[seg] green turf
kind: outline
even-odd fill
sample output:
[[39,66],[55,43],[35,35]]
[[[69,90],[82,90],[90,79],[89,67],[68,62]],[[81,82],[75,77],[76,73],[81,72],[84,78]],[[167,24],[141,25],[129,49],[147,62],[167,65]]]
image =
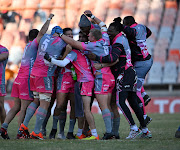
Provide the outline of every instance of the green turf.
[[[26,149],[35,150],[46,150],[50,149],[55,150],[65,150],[63,149],[72,150],[79,150],[77,149],[88,150],[100,149],[107,150],[115,150],[113,149],[120,150],[180,150],[180,139],[173,138],[176,131],[180,124],[180,114],[162,114],[164,115],[156,114],[149,114],[154,120],[149,124],[148,129],[152,132],[153,138],[151,139],[145,139],[127,140],[125,139],[129,132],[129,126],[123,115],[121,115],[120,131],[120,135],[121,139],[120,140],[98,141],[93,141],[71,140],[57,140],[59,139],[51,140],[17,140],[15,139],[17,132],[17,117],[13,120],[9,126],[8,130],[11,140],[6,140],[0,139],[0,150],[8,149],[11,150],[22,150]],[[102,137],[105,130],[103,121],[101,115],[95,115],[95,120],[98,133]],[[35,117],[33,117],[29,125],[29,128],[32,132],[35,122]],[[48,124],[47,129],[47,133],[49,133],[51,128],[52,122],[52,117],[51,117]],[[67,133],[69,118],[65,129],[65,133]],[[77,125],[75,128],[75,134],[77,129]]]

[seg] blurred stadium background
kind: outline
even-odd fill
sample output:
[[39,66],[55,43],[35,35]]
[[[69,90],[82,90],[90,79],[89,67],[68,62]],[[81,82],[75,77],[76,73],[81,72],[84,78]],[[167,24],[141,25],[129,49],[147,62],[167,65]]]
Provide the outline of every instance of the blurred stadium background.
[[[148,94],[153,98],[147,108],[147,112],[172,113],[180,112],[180,38],[180,15],[179,0],[7,0],[0,0],[0,44],[7,47],[10,53],[6,72],[7,88],[7,92],[11,92],[12,83],[17,74],[24,48],[27,41],[27,36],[30,29],[35,28],[40,29],[42,25],[50,13],[56,14],[52,21],[49,30],[55,25],[59,25],[64,28],[65,27],[73,28],[74,37],[76,40],[79,32],[78,25],[79,19],[84,10],[88,9],[92,11],[94,15],[103,20],[108,26],[114,18],[119,16],[123,18],[128,15],[131,15],[135,17],[137,23],[142,23],[149,27],[153,33],[147,41],[148,49],[154,60],[154,63],[150,71],[147,76],[145,84],[145,88]],[[6,109],[8,109],[13,105],[8,101],[10,98],[10,94],[8,94],[6,104]],[[98,108],[94,108],[95,113],[99,111]]]

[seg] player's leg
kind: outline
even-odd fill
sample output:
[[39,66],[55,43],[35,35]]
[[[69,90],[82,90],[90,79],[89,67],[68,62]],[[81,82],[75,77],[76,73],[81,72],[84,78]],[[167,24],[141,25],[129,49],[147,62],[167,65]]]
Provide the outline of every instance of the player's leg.
[[138,98],[135,92],[129,92],[128,97],[128,101],[131,107],[135,113],[139,121],[142,128],[142,133],[144,134],[140,137],[152,138],[152,136],[150,132],[146,126],[145,121],[143,117],[143,113],[138,104],[137,99]]
[[[106,133],[104,135],[103,139],[110,139],[112,136],[112,128],[111,117],[111,113],[108,107],[108,100],[110,99],[108,94],[108,90],[109,90],[111,84],[110,83],[110,74],[109,76],[101,75],[96,75],[95,82],[95,90],[96,98],[98,102],[100,108],[102,112],[103,119],[105,124],[106,129]],[[114,78],[113,74],[112,77]],[[104,86],[105,85],[107,86]]]
[[14,98],[14,105],[8,113],[5,119],[3,124],[2,124],[0,132],[1,136],[5,139],[9,139],[9,137],[7,133],[8,126],[9,124],[20,110],[21,104],[21,102],[19,98]]
[[134,139],[140,137],[142,133],[138,128],[134,121],[134,120],[130,111],[128,107],[125,102],[125,101],[128,97],[129,92],[127,91],[120,91],[122,92],[117,91],[117,99],[118,97],[119,101],[117,101],[117,104],[121,110],[124,115],[130,126],[130,132],[127,138],[126,136],[126,139]]
[[116,93],[112,94],[111,102],[111,106],[114,117],[113,116],[112,130],[112,134],[113,134],[115,139],[119,139],[120,138],[119,133],[120,120],[120,116],[118,110],[118,108],[116,102],[116,94],[114,94]]
[[0,118],[1,124],[3,124],[6,116],[6,114],[4,106],[4,96],[0,96]]
[[[89,96],[82,96],[84,109],[85,116],[89,125],[91,129],[92,138],[95,137],[94,139],[99,139],[99,137],[97,133],[97,131],[95,125],[94,118],[90,109],[91,97]],[[86,138],[84,139],[88,139],[90,138]]]
[[75,102],[74,91],[73,89],[73,93],[69,93],[68,97],[70,101],[71,110],[70,113],[70,118],[69,127],[67,135],[68,139],[75,139],[75,136],[73,135],[75,123],[76,123],[75,110]]
[[32,131],[31,136],[31,138],[36,139],[43,139],[43,136],[41,132],[40,131],[42,125],[47,113],[47,111],[49,107],[51,99],[51,94],[49,93],[39,93],[40,105],[37,111],[36,117],[36,121],[34,131]]

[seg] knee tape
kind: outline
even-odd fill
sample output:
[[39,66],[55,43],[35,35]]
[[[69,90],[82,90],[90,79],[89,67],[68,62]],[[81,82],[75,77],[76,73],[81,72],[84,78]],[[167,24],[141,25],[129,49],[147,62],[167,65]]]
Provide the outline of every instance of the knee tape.
[[39,94],[40,101],[41,100],[43,100],[49,102],[51,101],[51,96],[48,96],[44,94]]
[[33,92],[33,97],[39,99],[39,93],[37,92]]

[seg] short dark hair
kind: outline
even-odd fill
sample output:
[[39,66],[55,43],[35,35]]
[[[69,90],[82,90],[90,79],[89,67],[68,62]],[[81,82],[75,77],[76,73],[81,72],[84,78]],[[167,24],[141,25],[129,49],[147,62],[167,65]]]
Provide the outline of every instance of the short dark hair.
[[39,32],[37,29],[33,29],[29,31],[29,33],[28,37],[30,41],[33,41],[37,36]]
[[102,38],[102,35],[101,30],[94,28],[90,30],[90,31],[97,41],[98,40]]
[[70,28],[64,28],[63,30],[63,34],[64,33],[68,31],[72,31],[72,29]]
[[130,26],[135,23],[135,20],[133,16],[126,16],[125,18],[124,16],[123,22],[124,24],[124,20],[128,26]]

